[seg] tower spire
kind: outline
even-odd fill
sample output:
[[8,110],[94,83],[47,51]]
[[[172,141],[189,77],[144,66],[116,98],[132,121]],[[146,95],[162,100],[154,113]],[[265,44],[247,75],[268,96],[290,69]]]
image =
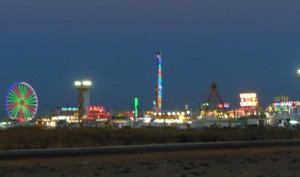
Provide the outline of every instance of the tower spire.
[[158,83],[156,91],[157,93],[156,92],[157,97],[156,100],[157,98],[156,105],[156,110],[157,112],[161,112],[162,110],[162,53],[160,52],[157,53],[158,65]]

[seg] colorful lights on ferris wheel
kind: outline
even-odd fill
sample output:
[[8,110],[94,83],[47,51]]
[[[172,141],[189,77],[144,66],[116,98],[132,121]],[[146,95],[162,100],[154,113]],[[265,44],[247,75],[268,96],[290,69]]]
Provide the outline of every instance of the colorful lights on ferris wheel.
[[18,83],[14,83],[11,87],[10,86],[5,96],[5,108],[8,115],[11,119],[15,119],[21,121],[29,121],[35,117],[37,111],[38,105],[38,99],[35,91],[28,83],[22,82],[16,82]]

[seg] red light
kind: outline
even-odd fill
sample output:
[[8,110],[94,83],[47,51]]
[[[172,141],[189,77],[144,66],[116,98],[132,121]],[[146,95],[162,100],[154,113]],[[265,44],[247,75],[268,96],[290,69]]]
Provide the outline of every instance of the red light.
[[225,103],[222,105],[223,104],[218,104],[218,108],[223,108],[224,105],[224,108],[229,108],[230,107],[229,103]]

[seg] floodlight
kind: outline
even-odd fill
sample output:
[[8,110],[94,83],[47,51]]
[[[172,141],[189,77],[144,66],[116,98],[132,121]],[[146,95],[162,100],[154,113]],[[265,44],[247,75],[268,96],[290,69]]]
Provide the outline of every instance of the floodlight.
[[92,82],[88,80],[84,80],[86,81],[82,81],[82,85],[87,86],[91,86],[92,84]]
[[74,84],[76,86],[81,86],[81,81],[75,81]]

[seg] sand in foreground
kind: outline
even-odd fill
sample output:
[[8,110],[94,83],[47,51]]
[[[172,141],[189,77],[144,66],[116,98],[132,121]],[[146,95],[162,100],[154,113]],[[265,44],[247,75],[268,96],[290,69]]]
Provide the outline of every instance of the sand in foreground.
[[275,147],[273,148],[251,148],[237,149],[207,150],[172,152],[142,153],[130,154],[108,155],[83,156],[40,159],[14,160],[0,160],[0,177],[40,177],[61,176],[84,177],[100,176],[105,177],[113,176],[136,177],[164,177],[168,176],[181,177],[197,176],[214,177],[238,177],[242,176],[257,177],[296,177],[300,176],[300,147]]

